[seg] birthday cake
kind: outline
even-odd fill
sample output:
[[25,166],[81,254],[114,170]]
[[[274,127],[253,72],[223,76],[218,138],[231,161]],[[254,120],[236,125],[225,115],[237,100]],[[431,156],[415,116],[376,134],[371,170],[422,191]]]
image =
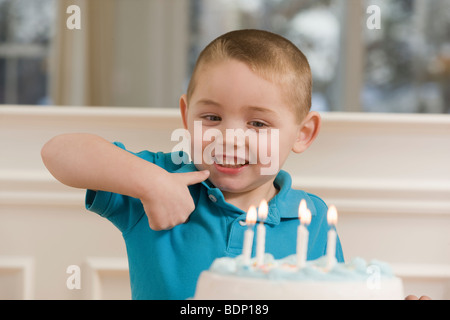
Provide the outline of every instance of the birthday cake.
[[[317,300],[325,299],[330,300],[383,300],[404,299],[403,285],[401,279],[395,276],[387,263],[374,260],[367,263],[363,258],[356,258],[347,263],[338,263],[335,256],[337,211],[334,206],[330,206],[327,213],[327,220],[331,227],[328,233],[326,255],[318,259],[310,261],[306,260],[308,245],[308,233],[307,226],[311,219],[311,214],[306,205],[306,200],[301,200],[299,208],[299,216],[301,223],[298,228],[297,237],[297,253],[278,260],[268,253],[264,254],[265,231],[263,225],[259,224],[257,243],[256,258],[251,258],[251,248],[254,235],[253,226],[256,220],[256,208],[252,205],[247,214],[247,223],[249,227],[245,234],[243,251],[241,255],[235,258],[231,257],[225,257],[216,259],[208,270],[201,273],[198,281],[194,299],[235,300]],[[259,208],[259,213],[264,217],[267,211],[267,204],[264,199]]]
[[389,300],[404,299],[403,285],[401,280],[395,276],[387,263],[373,260],[368,263],[363,258],[356,258],[347,263],[335,263],[331,268],[327,265],[326,256],[313,261],[307,261],[303,267],[299,268],[296,263],[296,255],[289,256],[283,259],[275,260],[271,254],[264,254],[264,264],[257,264],[255,259],[251,260],[250,264],[245,263],[242,255],[235,258],[226,257],[215,260],[209,270],[204,272],[200,275],[194,299],[203,300],[223,300],[227,299],[236,300],[353,300]]

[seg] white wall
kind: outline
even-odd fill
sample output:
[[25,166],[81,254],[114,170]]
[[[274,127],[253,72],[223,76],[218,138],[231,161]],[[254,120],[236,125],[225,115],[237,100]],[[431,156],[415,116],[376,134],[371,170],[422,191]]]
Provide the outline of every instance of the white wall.
[[[0,261],[0,299],[55,299],[130,298],[125,247],[120,234],[109,222],[84,209],[84,191],[70,188],[60,184],[47,172],[40,158],[40,150],[43,144],[54,135],[66,132],[88,132],[98,134],[112,141],[121,140],[129,149],[137,151],[144,149],[170,151],[176,143],[170,141],[171,131],[182,126],[177,110],[118,108],[34,107],[4,106],[0,109]],[[406,292],[418,295],[427,294],[437,299],[450,297],[450,175],[450,117],[441,115],[412,115],[332,113],[323,115],[323,127],[319,138],[304,155],[292,155],[284,168],[292,174],[295,186],[317,194],[331,204],[336,204],[339,212],[338,229],[346,258],[357,256],[388,261],[405,281]],[[68,290],[66,282],[71,275],[65,272],[70,265],[79,266],[81,271],[81,289]]]

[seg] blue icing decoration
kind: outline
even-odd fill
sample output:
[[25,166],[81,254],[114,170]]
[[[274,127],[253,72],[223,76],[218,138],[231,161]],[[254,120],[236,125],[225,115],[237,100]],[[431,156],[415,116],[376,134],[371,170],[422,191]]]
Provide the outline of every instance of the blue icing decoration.
[[304,281],[366,281],[371,274],[378,273],[380,277],[387,277],[389,278],[394,276],[390,267],[387,263],[375,260],[370,261],[369,265],[363,258],[355,258],[347,263],[336,263],[331,270],[326,270],[327,258],[324,256],[316,260],[306,262],[306,266],[300,269],[296,268],[297,258],[295,254],[276,261],[271,254],[264,254],[264,266],[256,266],[256,258],[251,259],[250,264],[245,266],[242,255],[235,258],[226,257],[217,259],[213,262],[210,271],[222,274],[229,274],[244,277],[257,278],[275,280]]
[[211,267],[211,270],[213,270],[219,273],[229,274],[231,273],[235,273],[236,271],[236,259],[227,257],[223,257],[225,258],[216,259],[213,263]]

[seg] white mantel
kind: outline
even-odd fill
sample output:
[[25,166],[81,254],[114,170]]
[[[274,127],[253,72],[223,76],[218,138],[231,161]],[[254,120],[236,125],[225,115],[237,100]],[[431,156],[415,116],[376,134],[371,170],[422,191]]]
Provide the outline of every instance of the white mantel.
[[[57,134],[69,132],[88,132],[100,135],[111,141],[121,141],[131,150],[171,151],[177,142],[169,141],[172,130],[182,127],[178,109],[9,106],[0,106],[0,298],[76,299],[83,298],[115,298],[129,295],[125,248],[120,233],[109,222],[84,210],[84,191],[70,188],[60,184],[47,172],[40,158],[40,149],[45,142]],[[404,277],[408,289],[416,291],[410,293],[450,298],[450,131],[450,115],[418,115],[343,113],[322,113],[323,122],[321,134],[315,143],[304,154],[291,156],[283,168],[292,174],[294,186],[319,195],[329,204],[335,204],[339,212],[338,230],[347,259],[356,256],[385,260],[393,264],[399,275]],[[69,290],[66,286],[67,275],[66,268],[71,265],[79,265],[82,272],[82,289]]]

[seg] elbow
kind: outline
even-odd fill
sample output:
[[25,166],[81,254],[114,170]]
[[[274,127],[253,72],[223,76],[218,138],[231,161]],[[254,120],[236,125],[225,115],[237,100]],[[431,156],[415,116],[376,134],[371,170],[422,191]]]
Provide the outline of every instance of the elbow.
[[41,150],[41,158],[43,162],[46,167],[52,174],[55,169],[54,166],[57,165],[58,161],[60,157],[63,153],[64,146],[67,145],[67,140],[70,134],[62,134],[54,137],[44,144]]
[[48,159],[50,151],[51,151],[51,143],[54,138],[52,138],[52,139],[45,143],[41,149],[41,157],[45,165],[47,159]]
[[54,137],[44,144],[41,150],[41,158],[45,166],[50,170],[49,166],[52,158],[55,154],[56,144],[58,136]]
[[75,133],[64,133],[56,136],[52,138],[41,147],[41,158],[46,168],[56,179],[65,184],[72,185],[75,176],[77,175],[71,172],[83,166],[83,158],[82,154],[84,151],[86,142],[92,139],[94,135]]
[[41,150],[41,157],[44,165],[53,177],[64,184],[68,184],[67,177],[67,163],[70,159],[66,155],[71,152],[66,147],[71,145],[71,134],[62,134],[54,137],[44,144]]

